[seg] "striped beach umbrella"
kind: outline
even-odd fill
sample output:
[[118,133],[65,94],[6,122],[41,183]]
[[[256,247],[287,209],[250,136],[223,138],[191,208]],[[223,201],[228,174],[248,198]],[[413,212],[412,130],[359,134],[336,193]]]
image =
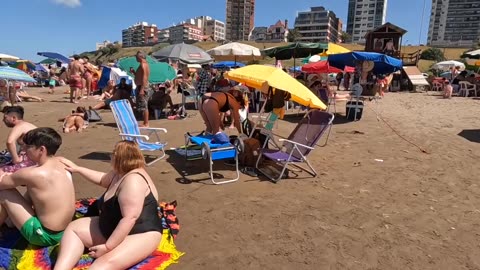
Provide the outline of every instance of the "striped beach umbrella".
[[6,66],[0,66],[0,79],[4,79],[8,80],[26,82],[31,82],[35,83],[37,81],[34,79],[26,73],[18,69]]

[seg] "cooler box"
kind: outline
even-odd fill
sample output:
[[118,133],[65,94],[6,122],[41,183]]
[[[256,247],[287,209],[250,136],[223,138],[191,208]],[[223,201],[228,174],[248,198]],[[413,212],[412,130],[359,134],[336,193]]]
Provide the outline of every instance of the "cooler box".
[[364,105],[363,101],[348,101],[346,104],[346,111],[347,119],[351,121],[357,121],[361,119],[363,112]]

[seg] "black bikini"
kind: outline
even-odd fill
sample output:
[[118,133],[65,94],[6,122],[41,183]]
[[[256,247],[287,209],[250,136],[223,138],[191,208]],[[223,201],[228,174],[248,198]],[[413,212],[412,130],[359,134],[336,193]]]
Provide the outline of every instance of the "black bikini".
[[[226,97],[226,101],[224,105],[219,110],[219,111],[224,113],[230,110],[229,99],[229,95],[226,93],[224,93]],[[202,96],[202,103],[206,100],[208,99],[212,99],[217,102],[218,106],[220,104],[217,99],[211,96]]]
[[[162,231],[161,221],[158,215],[158,209],[157,211],[158,204],[152,192],[149,184],[146,178],[141,173],[133,172],[140,175],[145,181],[150,189],[150,193],[145,197],[142,211],[135,224],[129,234],[137,234],[152,231]],[[106,201],[104,200],[105,192],[98,200],[98,208],[100,209],[99,222],[100,230],[104,237],[108,239],[113,232],[122,218],[122,214],[118,200],[117,192],[116,190],[114,196]]]

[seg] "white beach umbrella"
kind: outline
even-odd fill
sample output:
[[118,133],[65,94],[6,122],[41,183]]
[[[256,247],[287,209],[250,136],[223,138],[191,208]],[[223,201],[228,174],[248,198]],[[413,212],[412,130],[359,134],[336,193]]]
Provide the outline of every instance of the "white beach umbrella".
[[14,56],[6,54],[0,53],[0,60],[5,61],[14,61],[19,60],[19,57]]
[[460,67],[460,70],[465,70],[465,65],[462,63],[457,61],[451,60],[447,61],[445,61],[439,62],[433,65],[432,69],[443,70],[447,70],[451,68],[452,67]]
[[261,57],[261,53],[259,49],[255,47],[245,44],[236,42],[232,42],[214,48],[207,51],[210,55],[214,57],[216,61],[249,61],[257,59]]

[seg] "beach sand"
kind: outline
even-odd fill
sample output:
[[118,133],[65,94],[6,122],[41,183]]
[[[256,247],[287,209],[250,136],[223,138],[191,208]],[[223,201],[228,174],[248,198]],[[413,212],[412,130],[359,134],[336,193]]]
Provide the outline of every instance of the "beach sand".
[[[242,174],[239,182],[217,186],[206,181],[183,183],[181,173],[186,168],[189,179],[207,178],[207,162],[203,160],[184,163],[184,159],[173,151],[167,151],[167,157],[147,169],[157,185],[161,200],[178,202],[177,214],[182,228],[176,242],[178,249],[186,253],[172,269],[480,269],[480,187],[477,183],[480,173],[480,100],[456,97],[450,100],[423,93],[388,93],[383,100],[367,102],[362,119],[353,123],[338,115],[327,147],[317,147],[308,158],[320,174],[314,178],[305,173],[300,173],[298,178],[283,180],[276,184]],[[105,171],[109,169],[108,155],[120,137],[110,110],[102,110],[103,122],[93,123],[82,134],[62,134],[64,142],[58,154],[89,168]],[[54,95],[46,95],[48,88],[31,88],[27,92],[46,98],[48,102],[40,103],[22,102],[26,112],[25,119],[39,126],[50,126],[61,132],[61,123],[56,120],[66,115],[77,106],[68,103],[62,88]],[[184,132],[203,130],[203,124],[197,111],[190,111],[186,120],[153,120],[150,126],[167,128],[168,149],[184,145]],[[99,196],[103,190],[88,183],[78,175],[74,175],[77,198]],[[279,122],[273,132],[280,137],[287,137],[298,119],[293,109],[285,120]],[[219,162],[224,176],[233,176],[232,170]],[[337,111],[345,116],[345,103],[337,103]],[[3,144],[9,130],[3,126],[0,131]],[[83,101],[84,105],[93,105],[95,101]]]

